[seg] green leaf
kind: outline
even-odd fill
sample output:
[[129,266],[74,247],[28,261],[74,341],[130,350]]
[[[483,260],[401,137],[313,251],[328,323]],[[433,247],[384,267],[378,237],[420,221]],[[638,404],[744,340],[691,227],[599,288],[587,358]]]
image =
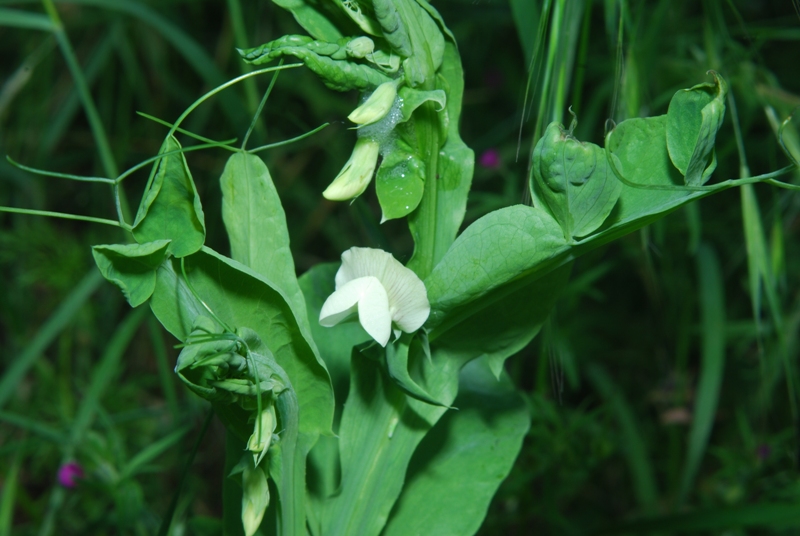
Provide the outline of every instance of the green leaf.
[[411,377],[408,369],[409,365],[409,353],[412,352],[418,363],[422,356],[422,348],[419,341],[415,339],[413,334],[403,334],[400,339],[389,344],[385,349],[385,361],[388,374],[405,393],[428,404],[446,407],[449,406],[439,401]]
[[[386,6],[387,13],[395,12],[399,24],[398,28],[404,28],[407,35],[402,41],[410,45],[409,53],[399,53],[406,57],[403,61],[404,72],[406,83],[413,88],[421,86],[425,89],[432,89],[436,72],[442,66],[445,49],[445,39],[437,24],[426,9],[422,8],[415,0],[374,0],[377,15],[380,6]],[[384,36],[389,26],[384,26]]]
[[678,170],[672,165],[667,151],[666,136],[667,115],[653,117],[628,119],[618,124],[606,137],[606,152],[617,157],[620,165],[617,169],[625,179],[643,187],[635,187],[625,184],[616,208],[605,223],[610,233],[612,227],[616,227],[615,233],[626,233],[650,223],[692,200],[701,198],[711,193],[678,189],[683,182]]
[[[350,391],[345,406],[339,431],[341,459],[341,486],[337,493],[325,502],[319,533],[328,536],[341,536],[357,534],[361,536],[377,536],[383,528],[389,516],[392,506],[402,490],[407,466],[415,449],[427,432],[446,410],[408,397],[385,373],[381,364],[354,350],[352,355]],[[439,393],[443,402],[450,404],[456,396],[459,364],[443,355],[434,354],[431,360],[425,358],[411,367],[419,366],[429,391]]]
[[[205,241],[205,227],[203,210],[190,172],[183,154],[175,153],[158,160],[155,176],[144,194],[132,231],[135,238],[140,244],[165,239],[171,240],[167,251],[176,257],[181,258],[198,251]],[[181,146],[174,137],[170,137],[162,146],[161,154],[172,151],[180,150]]]
[[108,245],[101,245],[93,246],[92,253],[96,263],[102,274],[107,280],[119,287],[131,307],[137,307],[149,299],[155,289],[156,281],[156,270],[166,256],[170,240],[166,239],[142,244]]
[[671,101],[668,109],[666,135],[668,151],[672,162],[685,177],[685,184],[692,186],[700,186],[706,182],[716,167],[716,160],[714,152],[714,145],[717,133],[722,124],[725,112],[725,100],[727,92],[727,83],[717,72],[709,71],[715,78],[714,83],[699,84],[691,88],[677,91]]
[[[287,298],[275,284],[243,265],[204,247],[197,253],[185,259],[187,275],[194,290],[215,315],[230,326],[252,328],[269,348],[295,388],[300,409],[300,433],[305,434],[309,449],[319,433],[330,434],[333,411],[333,398],[327,370],[316,352],[305,324],[298,322]],[[192,329],[195,317],[209,315],[203,305],[195,299],[183,278],[179,260],[167,260],[158,270],[156,290],[150,302],[152,310],[164,326],[181,341],[185,341]]]
[[487,356],[489,365],[499,378],[505,359],[517,353],[530,343],[544,324],[567,283],[571,272],[571,264],[566,264],[534,280],[527,280],[525,285],[507,285],[461,307],[449,311],[444,322],[431,332],[430,338],[435,347],[448,353],[449,358],[464,363],[481,356]]
[[604,150],[592,143],[578,141],[557,122],[552,122],[534,149],[532,165],[531,191],[535,199],[543,201],[542,205],[560,224],[568,241],[575,237],[586,236],[599,228],[611,212],[621,193],[622,184],[610,171]]
[[398,93],[402,101],[401,113],[402,117],[401,122],[410,120],[414,111],[425,102],[432,101],[438,104],[437,113],[445,109],[447,99],[445,91],[442,89],[428,90],[430,91],[412,89],[404,85]]
[[314,0],[271,0],[277,5],[291,12],[297,22],[312,36],[316,39],[332,42],[342,37],[342,34],[335,24],[331,21],[331,14],[326,12],[321,2]]
[[425,281],[431,306],[431,313],[427,326],[436,326],[448,311],[472,301],[516,277],[525,270],[551,258],[566,246],[563,234],[557,222],[543,210],[521,205],[516,205],[495,211],[476,221],[459,236],[446,255]]
[[246,153],[236,153],[230,157],[224,169],[220,180],[223,197],[222,206],[222,215],[231,246],[231,257],[250,268],[278,286],[287,297],[298,321],[308,329],[308,323],[304,297],[298,284],[291,249],[285,214],[278,194],[267,167],[258,156]]
[[425,172],[425,164],[417,154],[413,152],[409,146],[400,140],[396,140],[393,148],[384,158],[377,173],[376,182],[376,191],[382,211],[382,222],[403,217],[415,210],[421,201],[424,192]]
[[410,534],[423,534],[430,536],[468,535],[476,532],[482,523],[493,495],[510,471],[521,448],[523,439],[530,425],[530,416],[522,398],[516,391],[507,375],[503,374],[499,381],[494,377],[485,358],[470,363],[461,370],[459,393],[454,403],[458,411],[448,411],[419,445],[410,463],[403,491],[386,528],[383,536],[404,536]]

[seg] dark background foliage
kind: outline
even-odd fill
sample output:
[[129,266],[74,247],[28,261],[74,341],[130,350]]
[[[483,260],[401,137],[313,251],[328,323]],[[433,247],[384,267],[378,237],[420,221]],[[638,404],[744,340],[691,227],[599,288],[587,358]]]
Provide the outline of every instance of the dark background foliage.
[[[542,334],[506,365],[530,403],[532,426],[517,464],[492,504],[482,534],[584,534],[599,530],[681,534],[705,528],[715,534],[797,533],[800,505],[796,390],[800,283],[800,195],[757,185],[763,229],[767,247],[761,255],[746,246],[740,191],[734,189],[705,199],[578,261],[569,287]],[[132,313],[115,288],[90,279],[91,298],[72,307],[65,301],[95,270],[88,245],[120,241],[119,230],[82,222],[0,213],[0,343],[3,372],[0,411],[0,534],[155,534],[181,481],[186,459],[201,433],[208,407],[175,381],[173,339],[145,314]],[[550,96],[557,95],[578,114],[577,137],[601,144],[606,119],[663,114],[674,91],[708,80],[704,72],[713,67],[725,75],[733,89],[749,170],[755,175],[786,165],[768,114],[782,120],[800,103],[800,78],[797,67],[800,16],[789,1],[588,1],[572,22],[577,35],[567,81],[555,90],[543,86],[545,41],[537,39],[542,1],[440,0],[434,2],[457,37],[466,75],[461,137],[477,152],[474,183],[465,224],[494,209],[526,201],[528,159],[536,131],[549,121]],[[156,154],[167,129],[135,113],[141,111],[171,122],[202,93],[246,70],[233,47],[257,45],[288,33],[303,33],[289,14],[264,1],[121,1],[56,3],[108,137],[115,165],[122,170]],[[355,137],[344,120],[359,96],[329,92],[311,73],[296,69],[279,76],[250,146],[291,138],[329,121],[331,125],[315,136],[262,154],[284,199],[298,274],[354,245],[383,247],[406,259],[413,247],[403,222],[380,223],[380,212],[372,189],[352,204],[327,202],[319,195],[349,156]],[[18,26],[0,10],[0,153],[32,167],[91,176],[107,174],[70,71],[52,33]],[[114,218],[109,187],[36,176],[1,161],[0,205]],[[224,445],[221,423],[213,420],[187,476],[173,522],[174,534],[218,534]],[[703,393],[698,388],[703,343],[710,337],[724,338],[725,364],[712,434],[695,481],[685,498],[679,493],[694,410]],[[229,90],[194,112],[184,127],[217,140],[242,137],[269,79],[263,76]],[[211,248],[227,250],[220,214],[218,178],[228,153],[208,149],[186,155],[204,203]],[[697,250],[700,246],[712,249],[720,261],[726,323],[721,333],[707,333],[701,324]],[[717,144],[717,180],[739,177],[740,163],[730,108]],[[761,260],[770,266],[755,321],[747,264]],[[74,459],[85,473],[73,489],[58,485],[58,467]],[[149,171],[145,168],[123,183],[134,211]],[[637,482],[651,474],[656,501],[644,504]],[[42,326],[59,310],[67,320],[49,339]],[[42,13],[38,2],[0,2],[0,7]],[[655,516],[650,527],[623,524],[644,515]],[[785,139],[797,148],[797,132],[790,126]],[[735,511],[753,514],[749,522],[736,521]],[[624,32],[618,47],[620,5]],[[562,109],[556,119],[569,123],[569,115]],[[768,305],[765,290],[775,293],[776,301]],[[128,340],[116,339],[130,323]],[[556,34],[567,49],[570,36]],[[15,376],[21,360],[30,366]]]

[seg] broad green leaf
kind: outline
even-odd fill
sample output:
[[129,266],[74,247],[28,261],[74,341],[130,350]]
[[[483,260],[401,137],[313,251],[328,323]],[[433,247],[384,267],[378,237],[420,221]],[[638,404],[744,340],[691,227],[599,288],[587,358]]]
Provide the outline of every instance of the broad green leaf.
[[[621,193],[622,185],[609,168],[604,150],[594,144],[577,140],[557,122],[552,122],[534,149],[532,165],[531,189],[535,198],[543,201],[542,205],[560,224],[568,241],[575,237],[586,236],[600,227],[611,212]],[[617,158],[611,154],[611,160]]]
[[312,71],[320,77],[327,87],[337,91],[346,91],[354,89],[365,90],[374,89],[383,83],[391,81],[389,77],[365,63],[359,63],[345,59],[334,59],[332,50],[342,48],[337,45],[325,42],[309,40],[306,36],[284,36],[279,39],[254,48],[238,51],[245,62],[255,65],[260,65],[285,56],[293,56],[300,60]]
[[258,156],[246,153],[237,153],[230,157],[223,171],[220,181],[223,196],[222,215],[231,246],[231,257],[250,268],[279,287],[289,300],[298,322],[308,328],[305,301],[297,281],[284,210],[266,165]]
[[[347,396],[349,386],[350,360],[352,348],[372,339],[357,321],[347,322],[337,325],[335,329],[322,327],[318,321],[321,308],[325,301],[335,290],[334,279],[340,263],[326,263],[317,265],[299,278],[299,283],[305,297],[312,334],[330,374],[335,394],[338,400],[344,400]],[[309,510],[309,523],[313,530],[319,526],[319,519],[312,519],[312,513],[318,513],[322,511],[321,501],[334,493],[339,484],[338,466],[339,462],[338,438],[321,437],[309,454],[308,461],[308,475],[309,499],[313,505]]]
[[527,285],[507,285],[461,307],[449,311],[445,320],[429,335],[435,347],[448,353],[449,358],[464,363],[481,356],[486,356],[493,371],[499,377],[504,361],[521,350],[537,335],[556,303],[568,281],[571,271],[571,263],[549,272],[537,279],[526,281]]
[[[433,238],[433,256],[430,260],[431,267],[435,266],[442,258],[455,239],[464,217],[474,166],[474,153],[461,139],[459,133],[459,124],[464,84],[461,63],[455,43],[446,42],[444,52],[444,59],[437,78],[437,87],[445,91],[447,99],[445,112],[438,114],[445,127],[446,140],[436,156],[435,209],[430,211],[436,213],[436,222],[429,222],[421,209],[414,212],[409,216],[409,226],[416,245],[414,254],[408,266],[416,271],[421,270],[424,277],[428,274],[420,266],[426,262],[420,251],[422,236],[430,234]],[[433,202],[423,197],[421,205]],[[447,118],[446,122],[442,121],[443,116]]]
[[385,156],[378,170],[376,178],[376,191],[382,211],[382,222],[403,217],[407,215],[417,208],[423,196],[425,177],[425,164],[402,140],[396,140],[394,148]]
[[156,270],[162,263],[166,255],[170,240],[160,240],[143,244],[103,245],[93,246],[92,253],[96,263],[102,274],[107,280],[119,287],[131,307],[137,307],[149,299],[156,287]]
[[444,89],[437,89],[428,91],[413,89],[405,86],[399,89],[399,95],[402,100],[402,104],[401,111],[402,117],[401,121],[407,121],[411,119],[414,111],[425,102],[430,101],[437,103],[437,112],[445,110],[447,98]]
[[317,0],[271,0],[277,5],[291,12],[297,22],[312,36],[316,39],[333,42],[342,37],[342,34],[332,20],[337,18],[326,9],[324,3]]
[[[361,536],[377,536],[384,527],[394,503],[402,489],[407,466],[415,449],[426,433],[447,409],[410,398],[387,376],[379,363],[363,355],[356,349],[352,353],[350,390],[345,406],[339,431],[341,459],[341,486],[337,493],[325,502],[320,533],[326,536],[340,536],[357,534]],[[431,360],[424,358],[411,366],[412,370],[420,369],[419,377],[425,377],[425,386],[428,391],[439,393],[444,403],[451,404],[457,392],[459,363],[435,352]]]
[[678,171],[671,163],[667,150],[666,137],[667,115],[653,117],[629,119],[618,124],[606,137],[606,152],[617,157],[620,166],[617,170],[627,180],[642,187],[635,187],[624,185],[616,208],[606,222],[606,231],[616,237],[649,224],[691,200],[698,199],[710,193],[679,189],[683,181]]
[[[180,258],[192,254],[201,248],[205,240],[205,230],[204,215],[194,183],[183,153],[176,153],[165,157],[156,164],[157,170],[142,199],[132,231],[136,241],[141,244],[164,239],[171,240],[167,251],[174,256]],[[162,146],[161,153],[180,150],[181,146],[174,137],[170,137]]]
[[411,460],[402,493],[388,523],[384,536],[405,536],[411,534],[422,534],[432,536],[468,535],[476,532],[484,519],[490,502],[498,487],[509,473],[522,445],[522,441],[530,425],[530,416],[524,402],[504,372],[499,382],[493,375],[485,358],[468,363],[460,373],[459,392],[454,404],[459,410],[447,412],[420,444]]
[[710,71],[715,79],[714,83],[703,83],[688,89],[677,91],[673,97],[668,108],[666,134],[668,151],[672,162],[685,177],[685,184],[692,186],[700,186],[706,182],[716,167],[716,160],[714,150],[716,135],[724,120],[727,84],[723,78],[714,71]]
[[[305,324],[298,322],[286,296],[275,284],[243,265],[204,247],[201,251],[185,259],[187,275],[192,286],[204,303],[223,321],[233,327],[247,327],[255,331],[273,353],[278,364],[284,369],[296,391],[301,417],[300,430],[308,443],[305,449],[310,448],[317,435],[330,433],[333,413],[333,398],[327,370],[315,351]],[[152,310],[169,332],[184,342],[192,329],[193,320],[199,316],[208,316],[208,311],[192,294],[182,276],[180,261],[173,259],[166,262],[158,269],[156,290],[150,302]]]
[[431,327],[438,324],[446,312],[477,299],[496,287],[515,278],[527,269],[549,259],[561,251],[566,245],[562,231],[557,222],[543,210],[521,205],[516,205],[492,212],[477,221],[465,230],[454,243],[446,255],[425,281],[431,306],[431,314],[427,325]]

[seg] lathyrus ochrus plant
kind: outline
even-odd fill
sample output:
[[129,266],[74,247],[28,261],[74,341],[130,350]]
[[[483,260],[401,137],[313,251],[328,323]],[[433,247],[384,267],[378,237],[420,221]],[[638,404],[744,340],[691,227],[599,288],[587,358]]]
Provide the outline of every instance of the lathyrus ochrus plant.
[[[273,0],[290,11],[309,36],[287,36],[240,53],[246,61],[256,64],[296,57],[334,91],[361,90],[364,102],[350,115],[357,139],[351,159],[322,195],[339,201],[366,194],[373,176],[384,219],[407,218],[416,249],[405,268],[387,252],[355,247],[342,255],[342,265],[321,264],[296,278],[283,208],[266,165],[253,151],[203,139],[204,144],[183,149],[173,135],[194,104],[172,127],[158,155],[134,223],[93,219],[129,230],[136,243],[94,246],[96,265],[134,307],[147,302],[157,318],[182,344],[175,371],[191,390],[209,401],[229,431],[227,475],[242,485],[224,487],[237,511],[225,510],[226,526],[254,535],[269,508],[276,508],[275,524],[260,530],[283,535],[359,535],[472,534],[480,527],[491,498],[517,456],[530,420],[525,404],[503,369],[503,362],[534,339],[568,281],[572,261],[581,254],[642,227],[685,204],[725,188],[760,181],[787,187],[773,179],[794,165],[767,175],[706,185],[715,166],[714,142],[725,110],[726,83],[714,72],[714,82],[676,92],[666,115],[622,121],[606,135],[605,147],[579,141],[559,123],[550,124],[534,149],[530,179],[533,206],[515,205],[489,213],[459,233],[472,177],[473,153],[458,136],[463,80],[457,45],[436,10],[424,0]],[[220,178],[223,220],[232,248],[228,257],[205,246],[205,222],[201,203],[183,152],[213,146],[234,151]],[[334,401],[332,384],[348,381],[347,400]],[[287,65],[252,72],[210,92],[205,98],[246,77],[295,66]],[[115,179],[101,178],[117,191],[128,172]],[[356,316],[365,330],[342,321]]]

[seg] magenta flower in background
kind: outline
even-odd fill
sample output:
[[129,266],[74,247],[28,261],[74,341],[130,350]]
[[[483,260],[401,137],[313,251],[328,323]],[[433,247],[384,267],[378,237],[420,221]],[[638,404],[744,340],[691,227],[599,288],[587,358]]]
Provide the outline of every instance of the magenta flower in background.
[[61,485],[67,488],[73,488],[77,485],[77,480],[84,476],[83,470],[79,464],[73,461],[63,464],[58,471],[58,480]]
[[490,148],[483,152],[479,158],[479,163],[482,167],[490,169],[498,169],[501,165],[501,161],[500,156],[498,150],[494,148]]

